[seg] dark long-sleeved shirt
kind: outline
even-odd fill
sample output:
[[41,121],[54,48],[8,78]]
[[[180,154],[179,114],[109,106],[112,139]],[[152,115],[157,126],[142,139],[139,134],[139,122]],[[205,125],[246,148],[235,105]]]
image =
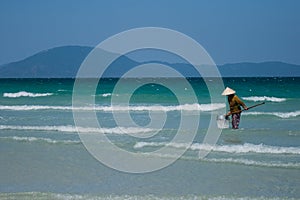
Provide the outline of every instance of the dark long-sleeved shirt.
[[235,95],[231,98],[228,98],[228,100],[230,108],[230,112],[232,113],[241,111],[241,106],[245,109],[247,108],[243,101],[241,100],[240,99],[237,95]]

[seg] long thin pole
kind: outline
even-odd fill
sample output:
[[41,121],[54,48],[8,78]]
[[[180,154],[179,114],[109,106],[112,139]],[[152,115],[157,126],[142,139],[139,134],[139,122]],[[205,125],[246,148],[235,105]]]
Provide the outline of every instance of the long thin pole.
[[[263,103],[256,104],[252,106],[248,107],[248,110],[255,107],[265,104],[265,102],[261,102]],[[233,112],[230,114],[240,113],[246,110],[244,109],[239,111]]]
[[247,108],[249,109],[259,106],[265,104],[265,102],[263,102],[249,107]]

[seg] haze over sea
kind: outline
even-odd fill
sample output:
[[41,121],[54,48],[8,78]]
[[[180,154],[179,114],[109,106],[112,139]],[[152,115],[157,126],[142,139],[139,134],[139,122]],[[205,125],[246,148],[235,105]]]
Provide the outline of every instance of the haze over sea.
[[[211,104],[206,86],[201,78],[188,78],[198,98],[198,103],[181,105],[170,90],[156,83],[159,79],[149,79],[152,83],[139,88],[130,99],[130,108],[122,105],[111,106],[110,101],[114,94],[120,97],[131,95],[125,92],[113,93],[113,88],[118,79],[102,79],[95,95],[95,106],[72,107],[72,96],[74,79],[0,79],[0,199],[295,199],[300,198],[300,148],[299,144],[300,138],[300,78],[224,78],[224,85],[234,88],[241,99],[249,106],[263,101],[267,104],[243,112],[239,130],[224,129],[215,146],[210,146],[202,143],[208,127],[211,113],[225,114],[220,111],[226,106],[226,102],[218,104]],[[76,131],[87,133],[105,134],[113,143],[124,149],[134,152],[151,152],[166,146],[174,150],[187,148],[186,153],[170,166],[154,172],[143,174],[133,174],[116,171],[102,164],[90,155],[82,143]],[[199,128],[191,146],[183,143],[169,143],[176,133],[182,110],[192,113],[197,109],[201,114]],[[149,122],[149,111],[158,112],[164,111],[168,115],[164,128],[154,137],[143,139],[136,139],[128,134],[140,134],[155,131],[145,127]],[[82,111],[95,110],[97,116],[102,128],[86,127],[75,127],[73,119],[72,109]],[[114,120],[112,112],[120,113],[129,110],[132,118],[140,127],[119,127]],[[163,81],[170,83],[186,98],[187,88],[182,87],[182,78],[163,78]],[[204,158],[199,160],[199,150],[213,150]],[[125,80],[126,86],[141,81],[141,79],[130,78]],[[171,154],[155,154],[154,156],[166,158],[175,156]],[[87,78],[86,89],[90,83]],[[211,82],[215,81],[212,77]]]

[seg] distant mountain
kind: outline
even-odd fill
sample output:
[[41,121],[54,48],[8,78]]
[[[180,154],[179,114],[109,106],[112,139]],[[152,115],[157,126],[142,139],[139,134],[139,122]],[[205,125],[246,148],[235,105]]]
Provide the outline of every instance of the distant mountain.
[[68,46],[63,47],[59,47],[43,51],[36,54],[25,59],[20,61],[7,64],[0,66],[0,78],[42,78],[65,77],[74,77],[81,63],[84,59],[89,53],[93,49],[90,47]]
[[[0,66],[0,78],[72,78],[76,77],[77,72],[81,64],[89,53],[94,49],[92,47],[74,46],[64,46],[43,51],[25,59],[20,61],[7,64]],[[239,63],[220,65],[217,67],[223,77],[291,77],[300,76],[300,66],[281,62],[269,62],[255,63],[245,62],[243,63]],[[113,62],[104,74],[105,77],[119,77],[131,68],[144,63],[137,62],[125,56],[121,56]],[[156,63],[168,65],[181,72],[185,76],[192,77],[197,76],[197,72],[191,65],[184,63],[174,63],[172,64],[158,61]],[[116,56],[116,54],[102,50],[99,50],[103,57]]]
[[[0,66],[0,78],[72,78],[76,77],[77,72],[79,68],[84,60],[93,49],[92,47],[74,46],[63,46],[43,51],[36,54],[25,59],[20,61],[7,64]],[[117,77],[131,68],[139,64],[125,56],[121,56],[113,62],[110,66],[109,70],[104,73],[104,76],[111,77]],[[102,50],[99,50],[102,56],[107,57],[116,56],[116,54]]]

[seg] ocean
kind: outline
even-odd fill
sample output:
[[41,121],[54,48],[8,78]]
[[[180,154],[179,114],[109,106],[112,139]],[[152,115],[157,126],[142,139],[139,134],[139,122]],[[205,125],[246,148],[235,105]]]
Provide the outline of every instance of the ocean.
[[[202,143],[210,124],[216,123],[216,119],[211,117],[211,113],[224,114],[228,107],[225,97],[221,97],[224,101],[217,103],[212,103],[205,83],[199,78],[188,79],[196,95],[197,102],[181,104],[177,97],[180,95],[183,100],[191,99],[181,79],[174,78],[148,79],[147,84],[138,88],[132,94],[124,90],[113,91],[118,79],[108,78],[100,81],[96,91],[92,96],[95,103],[78,107],[74,103],[73,91],[74,79],[0,79],[0,199],[152,199],[300,199],[300,78],[223,78],[224,86],[228,86],[237,91],[237,95],[249,106],[265,101],[265,104],[243,112],[239,130],[222,129],[215,145]],[[85,135],[99,135],[106,138],[118,148],[128,152],[142,154],[144,163],[136,163],[150,168],[146,173],[130,173],[128,168],[134,166],[130,159],[119,159],[118,153],[105,144],[106,140],[99,140],[92,144],[107,158],[120,164],[115,168],[97,160],[83,141]],[[198,122],[196,132],[190,143],[174,141],[183,118],[182,113],[188,117],[187,121]],[[81,113],[87,125],[91,120],[87,112],[93,112],[99,123],[99,127],[81,126],[74,122],[75,113]],[[151,117],[155,119],[155,113],[164,114],[166,119],[161,129],[151,127]],[[158,160],[163,162],[173,161],[156,170],[152,170],[151,160]],[[131,120],[120,126],[114,115],[130,116]],[[84,98],[93,81],[86,79],[80,95]],[[123,80],[123,86],[134,85],[144,80],[136,78]],[[173,86],[179,94],[175,94],[165,86],[158,84],[163,82]],[[190,126],[183,126],[182,134],[190,135]],[[129,100],[129,107],[118,101],[124,97]],[[200,151],[210,152],[204,157],[199,156]],[[199,124],[195,113],[200,112]],[[111,103],[113,97],[116,101],[113,107]],[[166,148],[168,153],[159,150]],[[215,79],[208,80],[213,84]],[[177,152],[184,152],[180,156]]]

